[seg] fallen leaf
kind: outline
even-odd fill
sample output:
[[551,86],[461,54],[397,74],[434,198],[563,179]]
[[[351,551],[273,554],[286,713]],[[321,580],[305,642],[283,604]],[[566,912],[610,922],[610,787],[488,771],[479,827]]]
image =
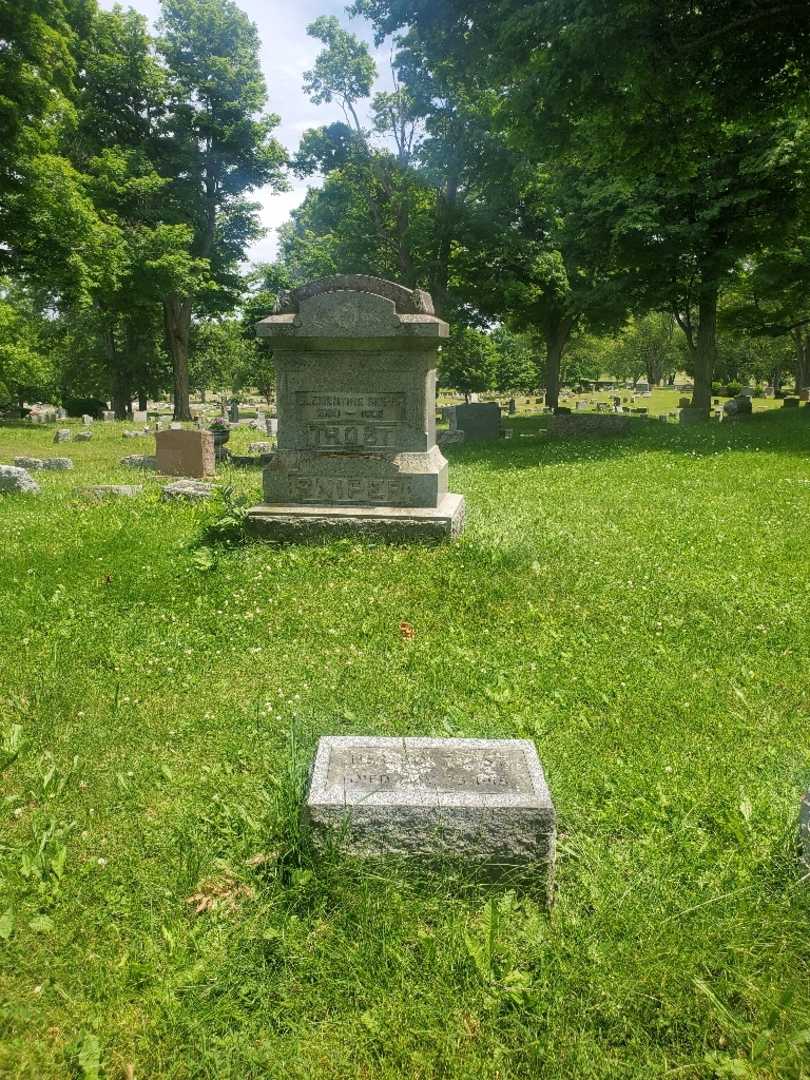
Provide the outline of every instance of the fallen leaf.
[[414,627],[408,622],[403,620],[399,625],[400,634],[404,640],[412,640],[415,635]]
[[220,909],[231,912],[237,909],[240,899],[251,899],[255,894],[254,890],[249,886],[236,880],[231,874],[226,873],[220,876],[207,879],[200,883],[197,891],[186,899],[186,903],[194,907],[195,914],[199,915],[213,910]]

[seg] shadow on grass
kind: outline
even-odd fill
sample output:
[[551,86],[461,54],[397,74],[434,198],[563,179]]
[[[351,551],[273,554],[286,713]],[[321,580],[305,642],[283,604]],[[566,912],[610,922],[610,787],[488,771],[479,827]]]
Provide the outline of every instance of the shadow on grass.
[[582,461],[609,461],[649,452],[683,453],[692,456],[707,456],[728,451],[767,451],[792,454],[810,449],[810,407],[793,411],[769,411],[746,418],[686,426],[630,418],[630,430],[624,436],[575,438],[552,438],[547,431],[547,418],[513,418],[509,421],[515,433],[513,439],[476,443],[447,448],[443,452],[451,464],[481,465],[493,470],[529,468],[544,464],[562,465]]

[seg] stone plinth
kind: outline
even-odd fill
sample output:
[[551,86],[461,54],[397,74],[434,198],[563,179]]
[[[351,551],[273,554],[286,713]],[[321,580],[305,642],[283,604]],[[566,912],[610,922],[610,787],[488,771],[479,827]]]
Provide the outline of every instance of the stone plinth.
[[276,313],[258,324],[258,336],[270,339],[277,376],[278,444],[263,472],[263,503],[249,511],[249,523],[254,532],[276,540],[299,540],[326,535],[368,535],[398,539],[439,539],[456,535],[463,521],[463,499],[448,494],[447,463],[436,444],[434,412],[438,345],[448,332],[447,324],[433,314],[430,296],[380,279],[353,275],[326,279],[282,295]]
[[215,471],[214,440],[211,432],[194,430],[172,429],[155,433],[157,465],[157,471],[166,475],[200,478],[213,475]]
[[354,856],[398,855],[461,858],[490,866],[537,865],[550,883],[555,855],[556,823],[555,812],[534,745],[526,740],[500,740],[350,737],[321,737],[312,770],[303,814],[316,844],[335,843]]

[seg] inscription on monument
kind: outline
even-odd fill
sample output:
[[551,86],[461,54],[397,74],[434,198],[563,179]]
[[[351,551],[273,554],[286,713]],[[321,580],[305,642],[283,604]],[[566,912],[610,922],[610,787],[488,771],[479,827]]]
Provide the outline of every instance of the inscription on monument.
[[523,753],[514,749],[495,750],[447,749],[439,748],[400,750],[396,749],[333,747],[330,754],[326,785],[345,785],[347,792],[406,790],[453,793],[466,792],[479,794],[492,793],[530,794],[534,791]]
[[371,393],[296,391],[296,402],[298,418],[306,423],[306,446],[323,450],[359,448],[368,449],[383,449],[396,447],[397,433],[405,419],[405,392]]
[[294,476],[290,478],[290,499],[301,503],[333,503],[385,505],[394,504],[408,494],[409,486],[407,479],[403,478],[382,479],[363,477]]
[[392,392],[376,394],[299,391],[296,394],[299,418],[316,421],[359,420],[400,421],[405,420],[405,392]]
[[306,437],[306,446],[323,450],[338,449],[383,449],[396,447],[394,425],[389,426],[366,424],[320,424],[310,423],[307,428]]

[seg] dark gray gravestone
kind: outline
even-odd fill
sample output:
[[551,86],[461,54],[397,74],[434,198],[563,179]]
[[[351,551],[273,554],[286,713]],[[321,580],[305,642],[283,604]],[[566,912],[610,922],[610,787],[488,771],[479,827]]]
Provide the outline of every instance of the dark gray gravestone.
[[451,430],[459,430],[464,432],[466,442],[494,440],[500,436],[501,429],[500,408],[494,401],[485,403],[471,403],[455,406],[450,420]]

